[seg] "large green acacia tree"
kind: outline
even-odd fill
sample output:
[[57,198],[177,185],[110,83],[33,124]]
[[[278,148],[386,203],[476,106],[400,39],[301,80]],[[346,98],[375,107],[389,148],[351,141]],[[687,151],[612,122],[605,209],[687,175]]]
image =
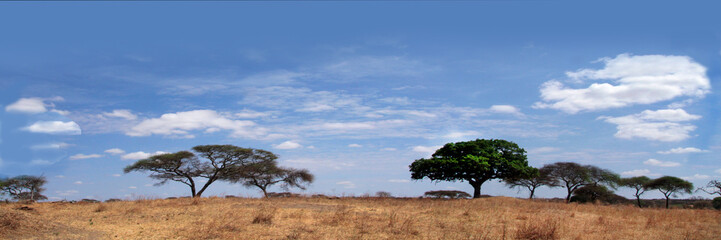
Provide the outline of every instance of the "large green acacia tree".
[[192,148],[193,152],[187,151],[180,151],[175,153],[171,153],[152,156],[149,158],[140,160],[128,166],[124,170],[125,173],[136,171],[145,172],[147,171],[152,172],[150,177],[161,181],[155,185],[160,185],[164,184],[168,181],[174,181],[182,183],[186,185],[190,188],[192,197],[200,197],[205,190],[213,183],[219,180],[226,180],[229,176],[237,174],[237,171],[242,171],[251,165],[272,159],[276,159],[278,157],[269,151],[256,149],[239,147],[231,145],[201,145]]
[[507,179],[525,177],[534,173],[535,168],[528,166],[526,151],[515,143],[499,139],[477,139],[472,141],[448,143],[434,153],[431,158],[416,159],[409,167],[412,179],[419,180],[425,178],[435,181],[467,181],[474,189],[473,198],[480,198],[482,184],[491,179]]

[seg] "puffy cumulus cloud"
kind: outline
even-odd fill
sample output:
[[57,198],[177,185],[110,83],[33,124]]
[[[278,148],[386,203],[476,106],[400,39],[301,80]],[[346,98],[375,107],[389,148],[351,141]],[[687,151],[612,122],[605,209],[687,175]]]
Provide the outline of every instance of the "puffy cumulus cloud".
[[186,138],[193,138],[194,136],[188,131],[203,130],[208,133],[215,132],[221,130],[230,130],[232,137],[261,138],[266,134],[266,130],[262,128],[252,128],[256,125],[253,121],[231,119],[224,115],[229,114],[222,114],[212,110],[195,110],[191,111],[163,114],[160,118],[147,119],[134,126],[125,133],[129,136],[149,136],[153,134],[177,137]]
[[662,161],[654,159],[649,159],[643,162],[643,163],[647,165],[662,167],[677,167],[681,165],[680,163],[668,161]]
[[[20,113],[33,114],[44,113],[48,111],[48,107],[54,107],[53,101],[61,101],[65,100],[61,97],[45,98],[40,98],[34,97],[32,98],[21,98],[15,102],[8,105],[5,109],[8,112],[15,112]],[[54,108],[52,111],[62,115],[67,115],[68,111],[55,110]]]
[[296,142],[292,141],[286,141],[282,143],[277,145],[273,145],[274,148],[279,149],[294,149],[301,148],[302,146],[302,145]]
[[336,182],[337,186],[338,185],[344,186],[342,187],[348,189],[356,188],[356,186],[353,182],[349,181],[339,181],[341,182]]
[[111,154],[115,155],[124,154],[125,152],[124,150],[117,148],[111,148],[113,149],[108,149],[103,152]]
[[154,153],[147,153],[142,151],[138,151],[138,152],[129,153],[122,156],[121,159],[124,160],[136,160],[145,159],[155,155],[158,155],[168,153],[166,152],[161,151],[157,151]]
[[103,155],[97,154],[87,154],[89,155],[83,154],[76,154],[74,155],[69,157],[70,160],[78,160],[83,159],[98,158],[103,157]]
[[646,110],[640,113],[618,117],[613,117],[603,116],[598,119],[603,119],[607,122],[612,123],[617,125],[617,132],[614,137],[625,139],[642,138],[651,140],[671,142],[684,140],[690,137],[689,133],[697,128],[696,126],[682,122],[699,119],[702,116],[689,114],[682,109],[665,109],[656,111]]
[[612,58],[605,58],[598,60],[605,64],[604,68],[596,70],[592,69],[583,69],[573,72],[566,73],[570,78],[579,81],[610,79],[613,83],[593,83],[586,88],[575,89],[566,87],[560,81],[550,81],[543,84],[540,89],[542,101],[534,104],[535,108],[547,108],[556,109],[572,114],[582,111],[591,111],[622,107],[637,104],[649,104],[684,96],[691,97],[701,97],[710,92],[711,85],[707,76],[705,67],[686,56],[649,55],[635,56],[628,54],[622,54]]
[[621,173],[621,175],[626,176],[633,176],[631,177],[640,176],[660,176],[660,174],[657,174],[651,173],[651,171],[647,169],[639,169],[635,170],[627,171]]
[[103,115],[109,117],[113,117],[122,118],[128,120],[133,120],[137,119],[137,115],[133,114],[131,111],[123,109],[119,109],[121,110],[114,110],[111,112],[110,112],[103,113]]
[[698,148],[690,147],[680,147],[676,148],[673,148],[667,151],[658,151],[658,153],[663,154],[680,154],[691,153],[695,153],[710,152],[707,150],[703,150]]
[[72,121],[65,122],[61,121],[39,121],[27,127],[23,128],[23,130],[35,133],[41,133],[61,135],[80,135],[82,132],[78,124]]

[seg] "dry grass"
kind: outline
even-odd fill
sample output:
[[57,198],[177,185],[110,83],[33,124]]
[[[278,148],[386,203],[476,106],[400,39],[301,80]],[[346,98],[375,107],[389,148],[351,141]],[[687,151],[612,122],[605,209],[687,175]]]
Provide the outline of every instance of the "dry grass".
[[127,202],[71,204],[67,203],[38,203],[30,205],[34,210],[19,210],[20,204],[0,204],[0,239],[296,239],[719,239],[721,235],[721,211],[686,209],[639,209],[632,206],[611,206],[570,204],[523,200],[503,197],[495,197],[472,200],[448,200],[379,198],[357,199],[350,198],[334,199],[308,198],[269,199],[217,198],[157,200],[145,199]]

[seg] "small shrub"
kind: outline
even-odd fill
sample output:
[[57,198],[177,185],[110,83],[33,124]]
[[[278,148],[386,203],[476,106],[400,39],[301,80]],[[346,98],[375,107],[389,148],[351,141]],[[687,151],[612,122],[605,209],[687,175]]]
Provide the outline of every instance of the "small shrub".
[[382,191],[378,191],[380,192],[376,192],[375,196],[381,198],[391,198],[392,196],[392,194],[388,192]]
[[542,220],[538,219],[536,220],[527,221],[519,227],[516,231],[516,239],[533,240],[552,240],[559,239],[558,232],[558,221],[553,219],[544,219]]
[[102,212],[107,210],[107,206],[104,204],[100,204],[92,211],[95,212]]
[[272,224],[272,223],[276,210],[275,208],[272,209],[262,208],[258,210],[258,211],[252,222],[254,224],[263,224],[268,225]]
[[462,191],[452,190],[440,190],[436,191],[429,191],[424,193],[424,196],[435,198],[447,198],[454,199],[465,198],[469,198],[472,196],[471,195],[467,193]]
[[718,209],[716,210],[721,210],[721,197],[717,197],[712,200],[712,204],[713,208]]

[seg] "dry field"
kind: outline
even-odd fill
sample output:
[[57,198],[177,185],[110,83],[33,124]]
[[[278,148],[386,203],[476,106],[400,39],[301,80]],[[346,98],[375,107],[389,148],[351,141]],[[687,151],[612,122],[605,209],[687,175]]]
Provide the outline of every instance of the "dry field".
[[[721,211],[681,209],[641,209],[631,206],[611,206],[568,204],[524,200],[502,197],[471,200],[348,198],[337,199],[305,198],[269,199],[218,198],[126,201],[106,203],[38,203],[29,205],[13,204],[0,204],[0,238],[5,239],[721,239]],[[29,206],[33,210],[18,210],[23,206]]]

